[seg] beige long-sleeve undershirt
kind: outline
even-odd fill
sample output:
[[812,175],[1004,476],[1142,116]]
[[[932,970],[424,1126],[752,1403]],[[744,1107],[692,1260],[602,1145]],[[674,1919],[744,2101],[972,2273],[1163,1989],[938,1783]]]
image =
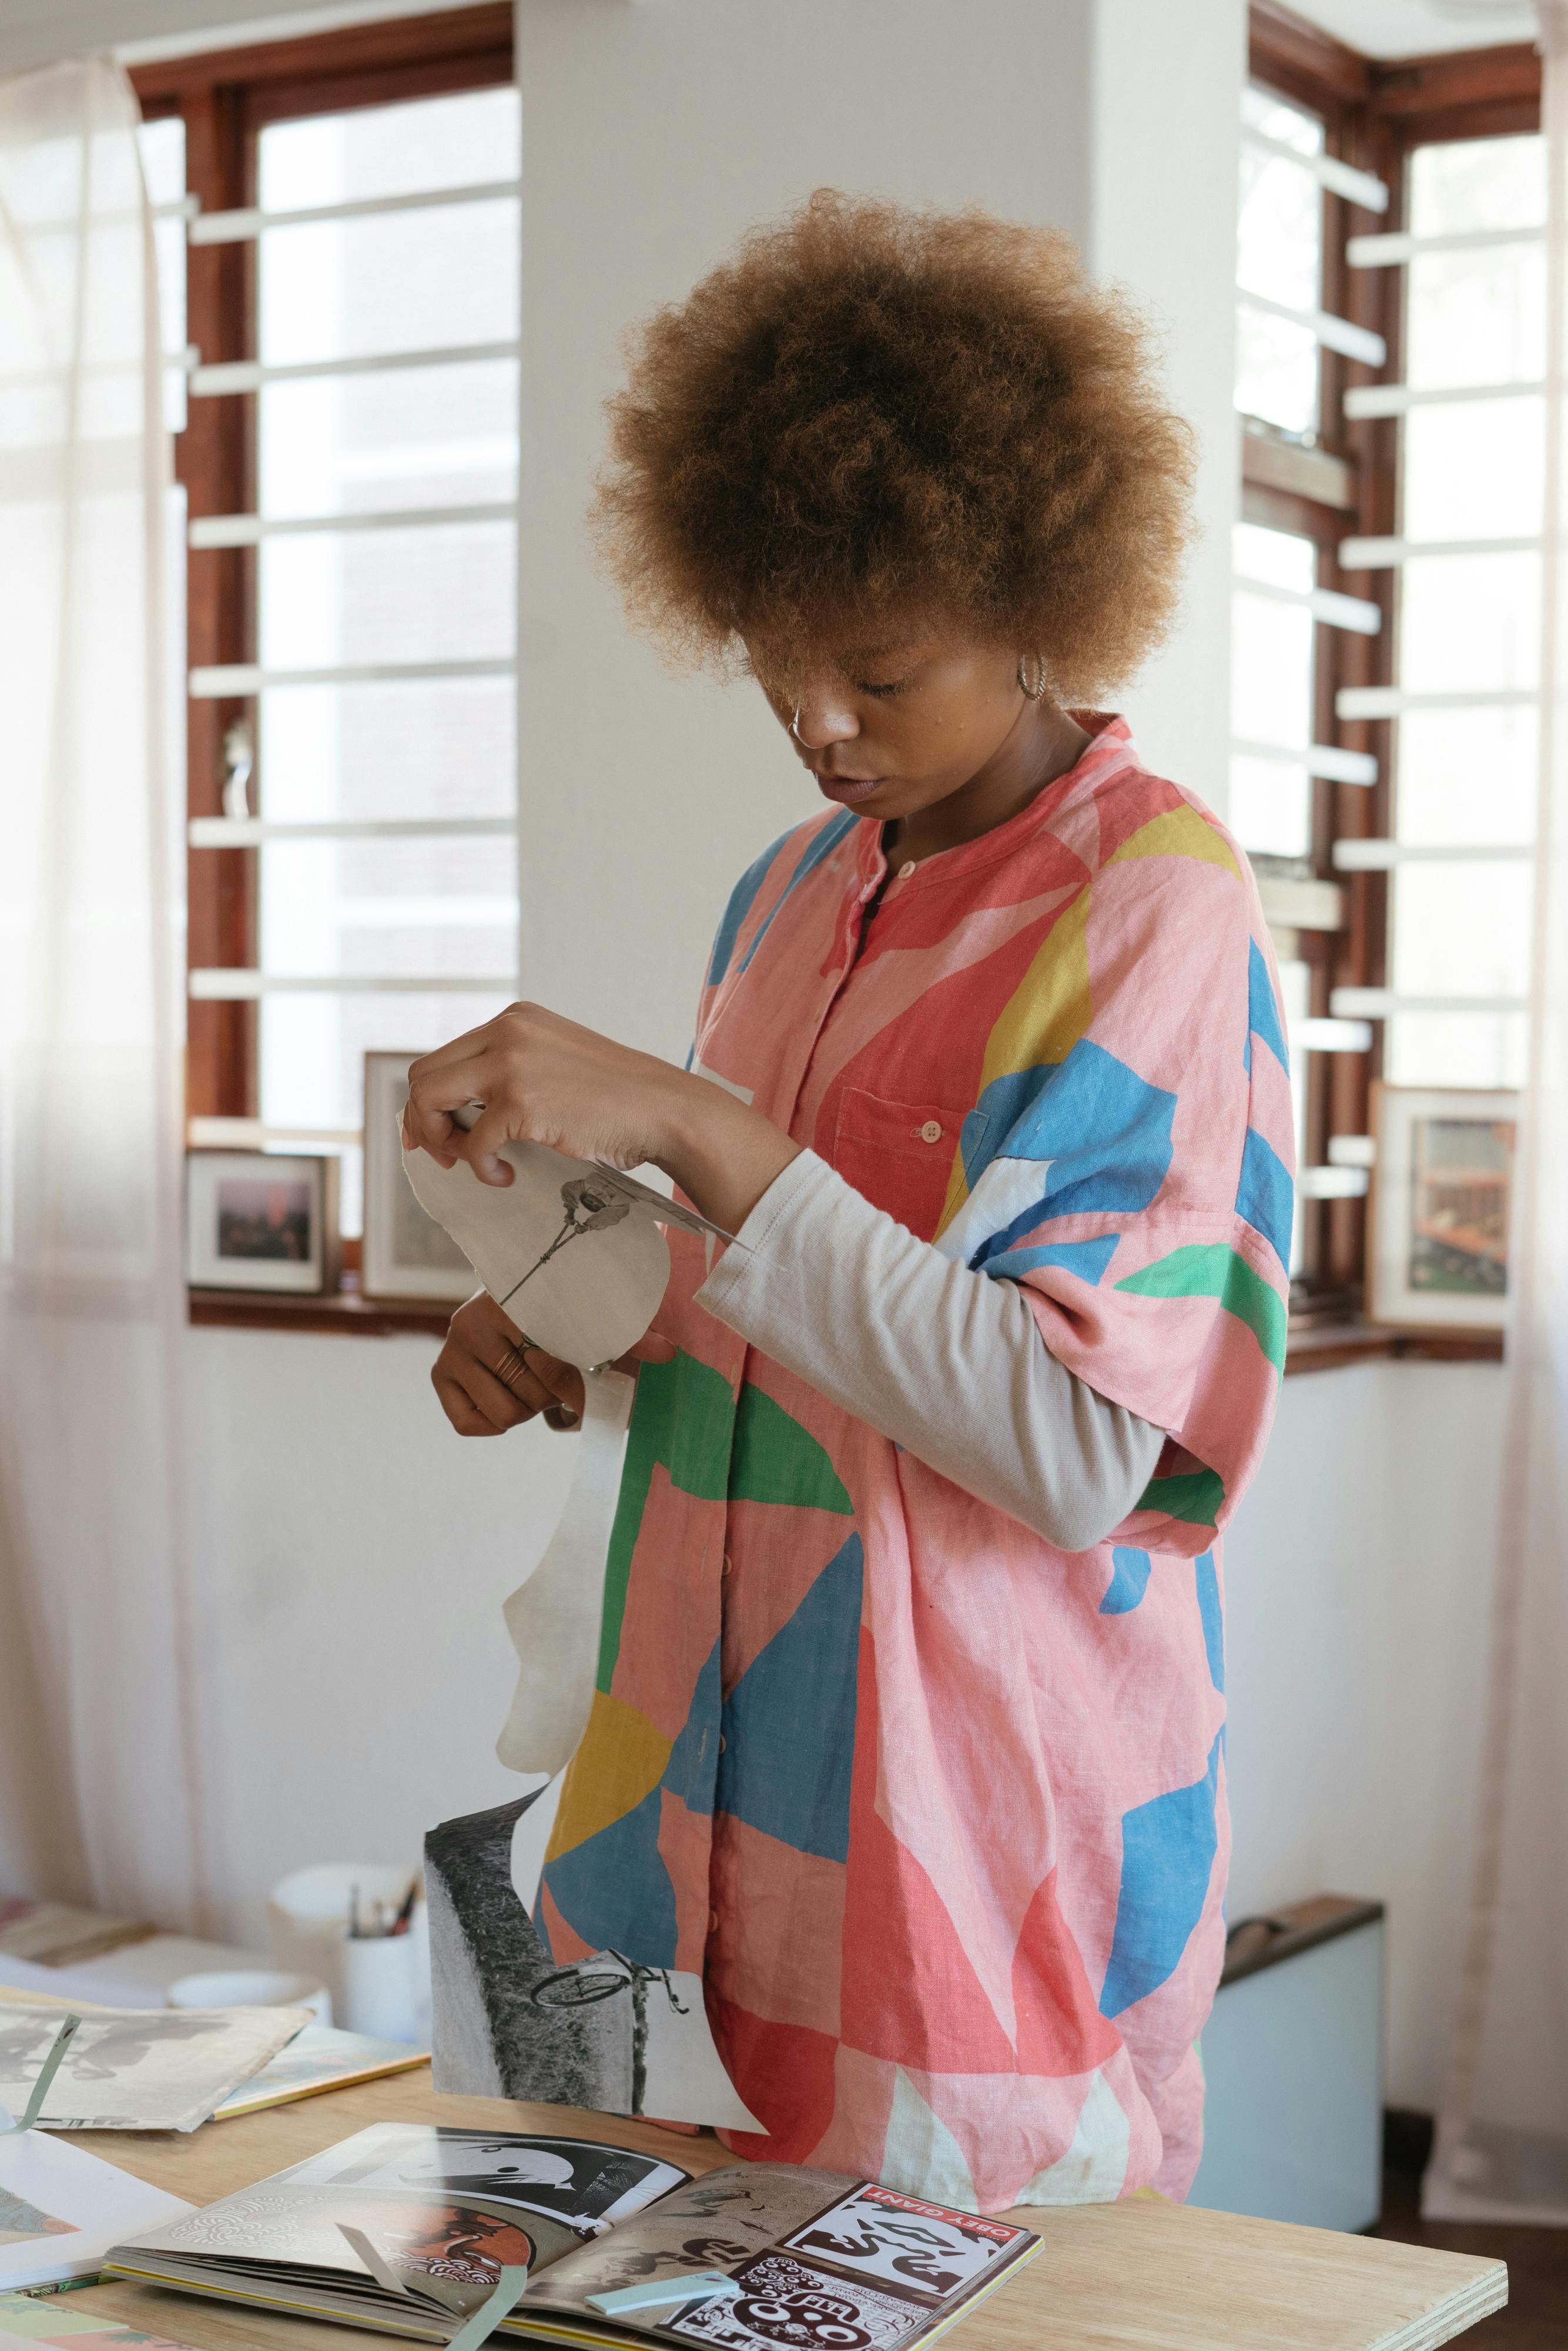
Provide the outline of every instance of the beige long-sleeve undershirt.
[[1051,1355],[1018,1284],[956,1263],[864,1199],[818,1155],[804,1150],[768,1187],[697,1294],[697,1302],[773,1360],[964,1489],[1005,1511],[1061,1551],[1081,1552],[1103,1541],[1135,1505],[1155,1470],[1165,1433],[1101,1395]]

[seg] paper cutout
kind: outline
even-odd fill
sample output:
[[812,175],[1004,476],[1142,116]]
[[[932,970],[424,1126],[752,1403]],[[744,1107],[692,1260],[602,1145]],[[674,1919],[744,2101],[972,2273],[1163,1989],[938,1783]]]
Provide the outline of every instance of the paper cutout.
[[603,1371],[584,1373],[584,1411],[573,1482],[559,1520],[538,1565],[504,1604],[503,1614],[519,1659],[518,1680],[508,1718],[496,1744],[499,1761],[512,1771],[552,1775],[569,1761],[588,1722],[595,1684],[607,1554],[618,1497],[635,1382],[624,1374]]
[[485,1288],[538,1347],[585,1372],[626,1353],[649,1329],[668,1281],[669,1254],[660,1226],[673,1224],[699,1235],[729,1239],[720,1228],[632,1176],[597,1163],[567,1157],[538,1144],[515,1141],[497,1152],[514,1169],[513,1184],[504,1187],[483,1184],[463,1159],[447,1170],[423,1150],[403,1151],[403,1167],[417,1199],[466,1255]]

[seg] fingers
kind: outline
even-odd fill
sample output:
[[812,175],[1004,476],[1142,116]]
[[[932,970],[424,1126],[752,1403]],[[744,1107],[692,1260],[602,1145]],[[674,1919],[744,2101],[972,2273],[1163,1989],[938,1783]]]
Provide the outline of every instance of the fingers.
[[505,1433],[504,1427],[490,1420],[482,1413],[455,1377],[438,1364],[432,1374],[432,1380],[444,1411],[455,1432],[463,1437],[494,1437]]
[[403,1114],[405,1148],[423,1148],[445,1166],[453,1166],[464,1138],[456,1126],[450,1113],[468,1101],[482,1097],[484,1050],[488,1040],[486,1030],[476,1030],[413,1062],[409,1074],[409,1093]]
[[544,1409],[550,1426],[562,1429],[576,1426],[580,1421],[584,1404],[583,1376],[576,1367],[551,1356],[541,1348],[527,1346],[526,1358],[529,1371],[549,1392],[549,1399]]

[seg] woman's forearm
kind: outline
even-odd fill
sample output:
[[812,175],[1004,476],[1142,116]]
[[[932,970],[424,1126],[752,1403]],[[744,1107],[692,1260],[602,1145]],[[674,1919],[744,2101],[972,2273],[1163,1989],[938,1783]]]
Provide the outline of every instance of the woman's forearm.
[[956,1264],[866,1201],[814,1154],[796,1155],[796,1165],[763,1200],[742,1238],[748,1246],[727,1250],[696,1300],[766,1353],[955,1483],[1011,1515],[1061,1550],[1076,1552],[1101,1543],[1135,1506],[1155,1468],[1165,1433],[1098,1393],[1050,1354],[1019,1286]]

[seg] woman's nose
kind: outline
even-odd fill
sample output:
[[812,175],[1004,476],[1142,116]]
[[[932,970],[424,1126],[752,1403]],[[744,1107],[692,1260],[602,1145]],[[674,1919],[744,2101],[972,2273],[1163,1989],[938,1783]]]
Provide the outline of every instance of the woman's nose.
[[795,730],[798,738],[810,748],[823,748],[839,741],[852,738],[860,730],[849,696],[824,687],[803,694],[796,713]]

